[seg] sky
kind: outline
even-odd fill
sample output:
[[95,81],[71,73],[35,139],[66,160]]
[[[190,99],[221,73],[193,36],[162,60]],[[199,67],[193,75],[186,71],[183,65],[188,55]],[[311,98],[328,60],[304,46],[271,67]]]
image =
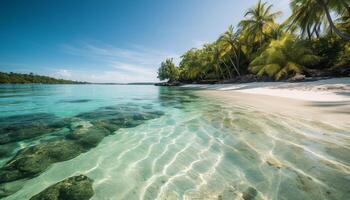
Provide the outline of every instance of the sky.
[[[167,58],[174,58],[177,63],[181,55],[187,50],[213,41],[232,24],[236,26],[247,9],[255,4],[258,0],[73,0],[0,0],[0,71],[38,74],[73,80],[101,83],[152,82],[157,81],[157,69],[160,65],[161,61]],[[284,20],[290,13],[288,0],[267,0],[268,3],[272,3],[275,11],[282,11],[283,15],[277,20]]]

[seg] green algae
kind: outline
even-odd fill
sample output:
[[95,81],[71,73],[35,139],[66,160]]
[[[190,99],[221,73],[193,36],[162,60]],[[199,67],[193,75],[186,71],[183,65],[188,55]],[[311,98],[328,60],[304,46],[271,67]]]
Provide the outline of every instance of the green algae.
[[93,181],[93,180],[88,177],[84,175],[77,175],[79,176],[74,176],[61,181],[47,188],[38,194],[30,198],[30,200],[87,200],[91,198],[93,196],[94,192],[92,187]]

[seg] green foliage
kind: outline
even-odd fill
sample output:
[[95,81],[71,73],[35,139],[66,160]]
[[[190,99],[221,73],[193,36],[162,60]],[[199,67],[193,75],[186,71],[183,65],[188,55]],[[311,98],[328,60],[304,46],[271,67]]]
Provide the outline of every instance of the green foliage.
[[311,40],[310,39],[311,48],[314,54],[319,56],[321,59],[320,64],[319,62],[317,66],[312,66],[312,68],[316,68],[323,69],[332,67],[337,61],[338,56],[339,58],[339,53],[343,50],[344,42],[337,37],[327,36],[326,37],[318,38]]
[[225,78],[225,73],[224,75],[223,70],[221,64],[222,60],[221,59],[221,50],[218,45],[214,44],[208,44],[204,46],[204,53],[206,64],[207,66],[211,66],[215,73],[217,78],[221,78],[221,77]]
[[266,75],[277,80],[293,75],[297,73],[302,73],[305,65],[312,64],[318,62],[319,57],[313,55],[311,50],[305,46],[305,44],[301,41],[292,36],[286,36],[278,40],[273,40],[270,44],[262,54],[253,60],[250,64],[250,68],[252,72],[257,74],[258,76],[262,76]]
[[350,42],[346,43],[343,47],[341,51],[339,51],[339,53],[335,62],[335,67],[339,68],[340,67],[350,69]]
[[[168,60],[162,63],[157,76],[162,80],[179,80],[185,82],[195,82],[199,81],[208,82],[229,79],[234,79],[248,73],[253,73],[259,76],[268,76],[274,79],[279,80],[286,78],[297,73],[303,73],[305,68],[315,68],[329,72],[334,72],[335,75],[346,74],[350,64],[349,45],[343,37],[339,30],[345,33],[350,33],[350,11],[349,0],[290,0],[290,4],[292,11],[292,15],[284,22],[279,24],[274,21],[282,12],[272,12],[272,5],[266,3],[259,0],[256,5],[249,9],[244,15],[245,18],[239,23],[236,30],[231,26],[214,42],[206,44],[203,47],[191,49],[183,54],[178,69]],[[330,11],[337,21],[334,22],[328,18]],[[321,28],[322,26],[331,27],[331,28]]]
[[[349,35],[334,24],[334,22],[331,18],[331,13],[337,17],[341,17],[345,13],[350,14],[349,0],[291,0],[290,3],[292,11],[292,15],[289,17],[288,21],[292,30],[300,29],[302,37],[303,36],[307,35],[310,40],[314,36],[319,38],[322,30],[322,26],[328,27],[328,31],[335,34],[344,39],[350,40]],[[343,18],[339,21],[344,22],[345,17]]]
[[[209,63],[209,54],[208,49],[200,48],[202,49],[191,49],[181,56],[182,59],[180,63],[180,80],[185,81],[196,81],[206,79],[208,74],[212,73],[214,71],[212,67]],[[216,76],[215,74],[214,79]]]
[[254,43],[258,43],[261,46],[263,42],[267,39],[267,35],[271,32],[271,30],[275,24],[275,18],[281,14],[281,12],[273,12],[271,11],[273,6],[259,0],[257,4],[253,7],[248,10],[245,14],[246,19],[242,20],[239,24],[239,25],[246,36],[244,37],[249,41],[250,41]]
[[[229,73],[231,69],[228,65],[231,65],[238,76],[242,75],[241,74],[240,71],[242,71],[242,64],[246,59],[245,53],[243,51],[242,47],[242,43],[239,39],[239,32],[234,32],[234,30],[233,26],[230,26],[227,31],[222,34],[219,38],[217,42],[217,45],[221,48],[221,52],[220,54],[222,59],[228,63],[228,64],[224,66],[228,66]],[[232,78],[231,74],[230,74],[230,78]]]
[[350,34],[350,8],[349,6],[349,10],[348,12],[344,12],[344,14],[337,18],[336,22],[337,22],[336,26],[342,31],[348,34]]
[[10,72],[11,73],[0,72],[0,83],[11,83],[28,84],[33,83],[52,84],[83,84],[87,82],[79,82],[67,80],[60,79],[56,79],[51,77],[36,75],[32,74],[34,73],[27,74],[23,74]]
[[316,0],[292,0],[290,4],[293,14],[289,17],[288,22],[290,26],[290,28],[294,31],[297,29],[301,30],[300,31],[302,36],[306,36],[310,39],[312,38],[311,37],[319,35],[321,31],[321,27],[325,20],[324,11],[323,13],[322,9]]
[[166,59],[166,61],[161,63],[161,67],[158,70],[158,77],[160,80],[164,80],[168,79],[170,83],[171,82],[178,80],[179,76],[179,71],[178,66],[177,68],[173,62],[173,59]]

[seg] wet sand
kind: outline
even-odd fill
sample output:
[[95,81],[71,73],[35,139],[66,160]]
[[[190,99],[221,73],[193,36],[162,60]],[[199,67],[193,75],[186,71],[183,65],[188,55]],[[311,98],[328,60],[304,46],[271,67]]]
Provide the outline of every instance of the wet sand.
[[266,95],[247,93],[236,91],[205,90],[202,90],[197,92],[199,95],[203,96],[220,101],[224,103],[233,105],[237,104],[252,107],[263,112],[272,113],[297,117],[295,118],[300,118],[313,121],[317,121],[341,127],[350,127],[350,100],[345,99],[341,101],[313,101],[294,99],[290,98]]

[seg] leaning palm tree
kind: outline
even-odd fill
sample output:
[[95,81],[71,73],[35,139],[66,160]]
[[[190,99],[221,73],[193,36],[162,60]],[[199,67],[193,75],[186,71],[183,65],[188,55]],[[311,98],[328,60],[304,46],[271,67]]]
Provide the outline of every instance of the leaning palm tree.
[[306,47],[303,43],[293,36],[287,35],[282,38],[278,40],[273,40],[267,48],[267,49],[263,51],[261,55],[257,57],[251,62],[249,67],[251,71],[259,76],[263,76],[266,75],[277,80],[299,73],[302,73],[305,65],[313,64],[319,61],[319,57],[313,55],[311,50]]
[[239,24],[242,30],[246,34],[248,39],[254,42],[258,42],[261,46],[266,36],[266,33],[271,27],[275,22],[273,21],[282,13],[280,12],[272,12],[272,5],[268,5],[265,1],[264,3],[259,0],[259,2],[253,7],[248,10],[245,14],[246,19],[242,20]]
[[[217,42],[218,44],[221,48],[222,49],[221,53],[221,57],[224,61],[227,57],[231,64],[234,68],[238,76],[240,76],[240,70],[239,72],[240,65],[241,53],[242,53],[240,41],[239,40],[237,32],[235,34],[233,26],[230,26],[227,31],[223,33],[220,37]],[[234,61],[232,60],[231,55],[233,55],[234,59]],[[225,61],[223,63],[226,65]]]
[[286,23],[290,24],[289,25],[288,30],[292,30],[293,31],[299,28],[302,36],[306,36],[310,39],[314,36],[318,37],[320,36],[321,28],[322,24],[325,24],[326,20],[324,16],[320,10],[321,9],[312,9],[319,6],[316,1],[317,0],[293,0],[295,1],[291,1],[290,5],[293,12],[293,13],[288,19]]
[[320,28],[322,24],[325,24],[325,20],[330,28],[334,32],[343,39],[350,40],[350,35],[346,33],[339,30],[333,21],[331,16],[331,12],[341,16],[345,12],[350,12],[349,0],[326,0],[328,1],[322,0],[291,0],[291,3],[290,3],[292,11],[292,15],[289,20],[292,26],[296,24],[301,28],[302,32],[307,32],[310,38],[313,33],[317,34],[320,32],[321,28]]

